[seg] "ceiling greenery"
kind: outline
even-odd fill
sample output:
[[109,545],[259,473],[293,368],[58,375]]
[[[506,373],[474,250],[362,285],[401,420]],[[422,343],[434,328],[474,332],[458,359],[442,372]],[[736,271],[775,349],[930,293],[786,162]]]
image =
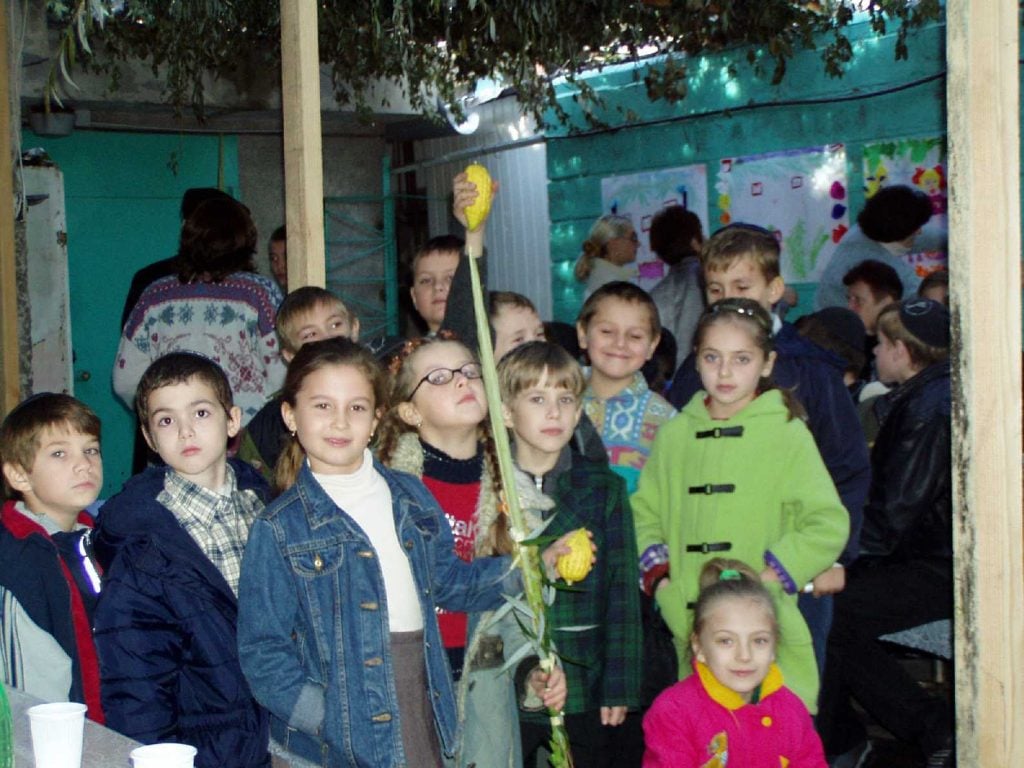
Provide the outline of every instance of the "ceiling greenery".
[[[370,112],[372,85],[381,78],[398,83],[414,107],[431,114],[439,98],[451,103],[479,78],[498,78],[515,89],[524,108],[539,116],[549,108],[560,116],[551,79],[563,75],[581,87],[583,98],[597,98],[578,75],[597,66],[637,59],[643,54],[669,54],[645,79],[650,98],[676,100],[686,97],[686,57],[728,48],[737,50],[737,63],[763,68],[776,84],[784,78],[788,61],[800,50],[818,48],[825,71],[839,78],[854,55],[846,32],[855,15],[852,1],[795,2],[791,0],[434,0],[320,0],[319,5],[320,60],[330,68],[337,100]],[[57,95],[59,78],[70,82],[63,89],[71,94],[77,66],[109,74],[115,89],[125,61],[145,60],[165,87],[165,99],[179,109],[191,107],[201,119],[204,106],[204,75],[244,82],[247,72],[280,65],[279,4],[276,0],[47,0],[48,19],[61,30],[48,91]],[[856,0],[878,34],[896,30],[896,58],[907,57],[907,32],[942,15],[940,0]]]

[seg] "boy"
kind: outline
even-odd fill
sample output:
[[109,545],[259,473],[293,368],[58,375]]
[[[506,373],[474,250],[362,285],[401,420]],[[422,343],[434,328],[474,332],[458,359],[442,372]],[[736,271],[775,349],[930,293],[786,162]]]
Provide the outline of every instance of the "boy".
[[[358,341],[360,322],[336,296],[323,288],[307,286],[296,289],[288,294],[279,307],[276,318],[276,328],[280,343],[281,357],[287,365],[296,353],[306,342],[335,337],[343,337]],[[239,442],[238,457],[255,467],[269,483],[273,482],[274,469],[289,433],[281,417],[281,400],[275,395],[260,410],[242,430]]]
[[[558,536],[583,526],[592,533],[599,557],[592,570],[574,591],[560,591],[547,616],[553,639],[566,662],[568,697],[563,710],[576,765],[591,768],[618,764],[609,748],[614,733],[610,727],[622,725],[628,709],[638,707],[641,665],[641,632],[634,529],[623,482],[603,462],[593,461],[570,450],[568,445],[581,414],[580,399],[584,386],[582,371],[561,347],[546,342],[530,342],[508,353],[499,365],[504,420],[514,434],[516,464],[555,505],[542,514],[552,520],[545,533]],[[546,712],[521,715],[524,764],[531,765],[531,755],[550,737]],[[588,627],[582,631],[568,631],[568,627]]]
[[412,278],[410,294],[414,308],[426,324],[429,336],[435,334],[441,327],[444,319],[448,296],[464,244],[463,239],[450,235],[431,238],[416,254],[411,264]]
[[887,305],[901,301],[903,294],[903,285],[895,269],[884,263],[873,260],[867,260],[858,264],[843,276],[843,283],[846,287],[847,301],[848,308],[857,313],[863,322],[868,336],[872,337],[876,336],[876,324],[878,315]]
[[[870,473],[867,451],[856,410],[842,380],[842,361],[800,336],[791,324],[775,320],[774,340],[777,356],[772,375],[777,386],[791,390],[806,410],[808,426],[850,518],[850,534],[847,545],[837,564],[814,578],[811,587],[814,595],[800,594],[799,605],[811,631],[819,666],[824,662],[825,642],[831,620],[831,601],[823,598],[842,590],[845,580],[845,570],[856,558],[864,501],[867,495]],[[786,289],[781,275],[779,243],[771,232],[755,225],[733,224],[718,231],[705,243],[701,257],[708,305],[723,298],[742,297],[753,299],[770,311]],[[695,356],[691,353],[677,372],[669,394],[670,403],[681,409],[702,386],[695,365]]]
[[104,479],[100,448],[100,421],[90,408],[69,395],[46,393],[32,396],[11,410],[0,428],[0,445],[6,500],[0,513],[0,625],[3,647],[0,664],[3,682],[49,702],[76,701],[87,705],[90,719],[103,724],[98,663],[90,627],[99,588],[99,576],[86,554],[85,542],[93,525],[90,516],[82,511],[97,499]]
[[488,311],[490,323],[494,336],[494,359],[499,360],[512,349],[530,341],[545,341],[545,328],[533,303],[524,295],[509,291],[491,291],[489,295]]
[[227,441],[239,431],[241,416],[224,373],[214,362],[193,353],[175,352],[158,359],[144,372],[135,399],[144,438],[167,466],[152,467],[130,479],[122,492],[104,504],[94,549],[105,570],[104,590],[94,616],[95,639],[100,661],[103,703],[108,726],[144,743],[174,741],[196,746],[198,768],[249,768],[269,766],[267,716],[252,698],[239,664],[236,644],[237,592],[240,565],[251,523],[264,504],[267,486],[257,472],[242,461],[227,459]]
[[829,641],[818,723],[829,754],[849,756],[851,765],[870,750],[862,724],[849,705],[850,695],[898,739],[916,744],[935,768],[954,765],[951,710],[944,700],[930,695],[912,679],[877,637],[952,616],[951,403],[949,355],[949,311],[937,302],[916,297],[886,308],[879,316],[876,355],[880,379],[897,386],[875,402],[880,428],[872,453],[872,481],[864,516],[859,559],[851,571],[846,590],[836,597],[834,621]]
[[631,283],[616,281],[601,286],[590,295],[582,307],[577,323],[579,346],[588,353],[591,365],[589,381],[583,395],[584,412],[599,430],[612,469],[626,480],[628,494],[635,491],[638,478],[649,454],[658,428],[676,414],[676,410],[660,395],[650,390],[641,370],[654,353],[660,340],[661,330],[657,309],[649,294]]

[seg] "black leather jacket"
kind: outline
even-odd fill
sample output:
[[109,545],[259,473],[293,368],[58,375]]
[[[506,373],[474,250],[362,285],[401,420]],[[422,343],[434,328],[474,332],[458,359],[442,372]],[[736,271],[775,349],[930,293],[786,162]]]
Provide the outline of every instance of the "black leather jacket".
[[865,507],[860,549],[862,557],[877,557],[892,562],[920,559],[952,560],[951,482],[951,399],[949,362],[942,362],[928,367],[876,402],[875,409],[881,426],[871,455],[872,479],[868,501]]

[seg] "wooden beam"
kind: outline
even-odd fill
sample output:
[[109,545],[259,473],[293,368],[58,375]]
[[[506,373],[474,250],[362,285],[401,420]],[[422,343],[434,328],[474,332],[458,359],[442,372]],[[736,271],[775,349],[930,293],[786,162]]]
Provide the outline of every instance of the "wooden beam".
[[950,183],[950,260],[954,355],[953,375],[954,449],[953,461],[956,628],[956,693],[959,766],[1024,766],[1024,616],[1024,561],[1022,555],[1021,452],[1021,374],[1020,191],[1017,4],[1001,0],[949,0],[947,7],[947,93]]
[[324,287],[326,282],[323,201],[323,180],[317,4],[316,0],[281,0],[283,133],[288,266],[288,285],[291,290],[306,285]]
[[0,81],[3,85],[3,91],[0,95],[0,406],[6,415],[20,399],[19,343],[18,338],[18,307],[14,226],[12,159],[16,148],[12,147],[10,88],[12,73],[10,68],[9,9],[5,6],[0,11]]

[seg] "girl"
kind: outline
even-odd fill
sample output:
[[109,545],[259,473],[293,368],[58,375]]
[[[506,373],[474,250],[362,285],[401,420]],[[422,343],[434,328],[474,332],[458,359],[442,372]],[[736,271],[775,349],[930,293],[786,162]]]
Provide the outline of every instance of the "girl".
[[835,561],[847,539],[848,519],[815,444],[801,418],[794,418],[795,400],[771,386],[769,378],[774,360],[771,317],[757,302],[736,297],[713,304],[702,317],[695,333],[696,365],[704,386],[674,419],[661,427],[632,499],[645,592],[653,594],[674,636],[679,657],[683,659],[694,625],[688,608],[696,601],[699,569],[711,556],[726,551],[742,561],[764,563],[761,577],[777,600],[782,640],[778,648],[778,662],[792,688],[813,712],[819,683],[809,632],[797,608],[796,591]]
[[617,280],[630,281],[636,279],[637,273],[635,265],[639,244],[638,236],[630,219],[626,217],[610,214],[598,219],[593,226],[577,260],[574,271],[577,281],[586,283],[586,295],[588,296],[605,283]]
[[[278,465],[278,483],[285,489],[253,526],[243,563],[239,595],[239,645],[242,665],[255,697],[271,712],[272,749],[286,752],[293,766],[441,766],[442,755],[455,752],[455,697],[435,615],[435,603],[457,610],[481,610],[498,606],[502,594],[519,589],[509,558],[480,558],[469,565],[454,555],[450,530],[435,502],[418,480],[375,463],[368,449],[384,407],[386,380],[371,353],[348,340],[338,338],[303,345],[290,365],[282,394],[282,416],[293,437]],[[543,556],[551,562],[564,548],[551,547]]]
[[694,625],[690,643],[696,674],[666,691],[655,702],[643,720],[647,748],[643,762],[644,768],[704,768],[739,764],[748,768],[825,768],[823,749],[805,705],[783,683],[782,674],[774,662],[779,630],[772,598],[754,571],[741,561],[716,558],[706,563],[700,574],[700,592],[694,611]]
[[[439,503],[450,523],[457,554],[466,562],[514,552],[507,519],[498,505],[500,489],[496,456],[487,423],[487,406],[479,366],[471,352],[462,344],[444,334],[407,343],[392,363],[392,407],[382,423],[379,456],[384,464],[420,477]],[[465,723],[458,765],[521,766],[516,698],[509,676],[498,674],[502,665],[524,641],[512,615],[494,625],[489,616],[442,612],[438,616],[442,637],[460,681],[459,692],[460,717]],[[537,507],[536,492],[528,482],[520,491],[524,509]],[[564,678],[560,669],[548,684],[564,691]]]

